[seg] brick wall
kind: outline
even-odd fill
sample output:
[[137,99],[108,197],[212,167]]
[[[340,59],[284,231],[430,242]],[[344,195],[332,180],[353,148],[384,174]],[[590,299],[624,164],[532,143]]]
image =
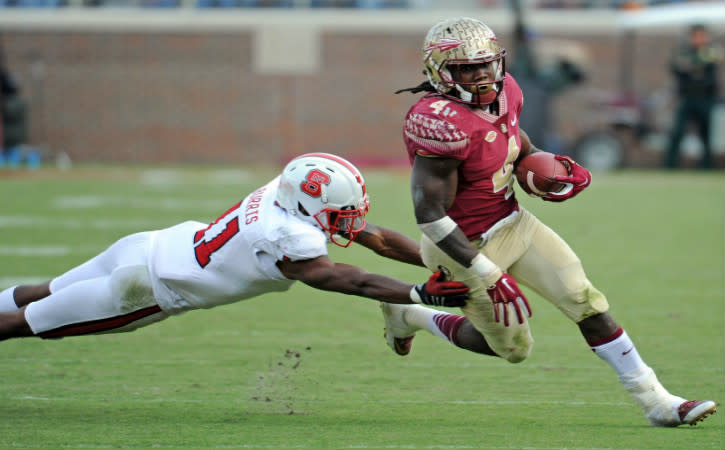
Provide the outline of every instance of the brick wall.
[[[360,161],[400,163],[404,158],[400,129],[402,117],[416,97],[408,93],[393,95],[394,90],[415,85],[422,81],[419,49],[424,35],[418,32],[376,33],[324,31],[321,36],[321,68],[316,75],[262,75],[255,72],[252,61],[253,35],[251,31],[205,32],[120,32],[28,31],[16,30],[2,35],[6,60],[31,104],[31,143],[54,152],[65,151],[75,160],[88,162],[219,163],[279,162],[303,151],[333,152]],[[571,36],[549,33],[542,38],[575,41],[587,53],[587,81],[558,97],[555,102],[556,132],[568,142],[599,123],[601,110],[592,101],[601,94],[611,94],[621,87],[621,37],[614,35]],[[634,43],[633,87],[640,96],[668,90],[671,82],[664,65],[676,33],[641,35]],[[509,48],[511,36],[499,32],[499,40]]]

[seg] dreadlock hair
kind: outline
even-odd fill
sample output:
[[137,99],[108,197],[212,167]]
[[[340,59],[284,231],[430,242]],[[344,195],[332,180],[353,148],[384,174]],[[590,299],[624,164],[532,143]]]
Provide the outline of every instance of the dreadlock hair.
[[[429,81],[425,81],[417,86],[409,88],[406,88],[395,91],[395,94],[406,92],[410,92],[414,94],[425,91],[428,92],[438,92],[432,85]],[[488,109],[488,111],[494,114],[498,115],[500,106],[497,98],[494,102],[488,105],[483,109]]]
[[424,91],[431,92],[437,92],[437,90],[432,86],[430,82],[426,80],[417,86],[409,88],[406,88],[395,91],[395,95],[404,92],[410,92],[414,94]]

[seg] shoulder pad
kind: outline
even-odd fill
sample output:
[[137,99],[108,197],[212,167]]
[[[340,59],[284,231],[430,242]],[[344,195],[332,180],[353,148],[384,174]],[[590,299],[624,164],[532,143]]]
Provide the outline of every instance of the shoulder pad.
[[442,119],[432,116],[417,113],[413,113],[408,116],[405,123],[405,131],[408,136],[414,139],[415,138],[438,141],[444,143],[448,143],[467,142],[468,138],[467,134],[454,125]]

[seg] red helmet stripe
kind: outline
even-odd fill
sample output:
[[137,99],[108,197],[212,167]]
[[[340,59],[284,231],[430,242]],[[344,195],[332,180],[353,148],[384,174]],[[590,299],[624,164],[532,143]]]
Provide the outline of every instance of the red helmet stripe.
[[342,165],[352,172],[355,176],[358,182],[361,186],[363,191],[364,196],[366,189],[361,175],[357,168],[350,163],[346,160],[335,155],[327,153],[309,153],[300,156],[294,159],[305,157],[319,157],[331,160],[338,163]]
[[437,42],[433,43],[423,50],[426,52],[431,52],[436,49],[439,49],[442,53],[449,50],[454,49],[464,44],[464,42],[456,39],[442,38]]

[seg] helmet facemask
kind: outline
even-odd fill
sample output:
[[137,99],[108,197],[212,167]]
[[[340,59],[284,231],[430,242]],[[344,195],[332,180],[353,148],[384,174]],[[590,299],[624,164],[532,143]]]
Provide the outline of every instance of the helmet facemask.
[[337,209],[327,208],[320,211],[313,216],[319,225],[329,236],[331,242],[342,247],[348,247],[365,227],[366,223],[365,216],[368,210],[369,206],[366,195],[365,200],[365,206],[357,208],[350,206],[345,209]]
[[[474,61],[469,61],[461,62],[454,60],[448,61],[441,71],[440,76],[442,80],[442,84],[450,88],[444,95],[449,96],[455,90],[456,100],[468,104],[483,106],[493,103],[497,98],[502,89],[505,76],[505,60],[502,55],[492,60]],[[482,64],[493,64],[494,79],[486,82],[464,82],[459,80],[455,80],[449,67],[455,65],[460,67],[465,65],[476,66]]]
[[366,226],[365,216],[369,209],[369,201],[363,178],[357,168],[341,157],[324,153],[312,153],[303,155],[291,161],[283,170],[277,194],[277,203],[291,214],[322,229],[328,236],[331,242],[339,246],[348,247]]

